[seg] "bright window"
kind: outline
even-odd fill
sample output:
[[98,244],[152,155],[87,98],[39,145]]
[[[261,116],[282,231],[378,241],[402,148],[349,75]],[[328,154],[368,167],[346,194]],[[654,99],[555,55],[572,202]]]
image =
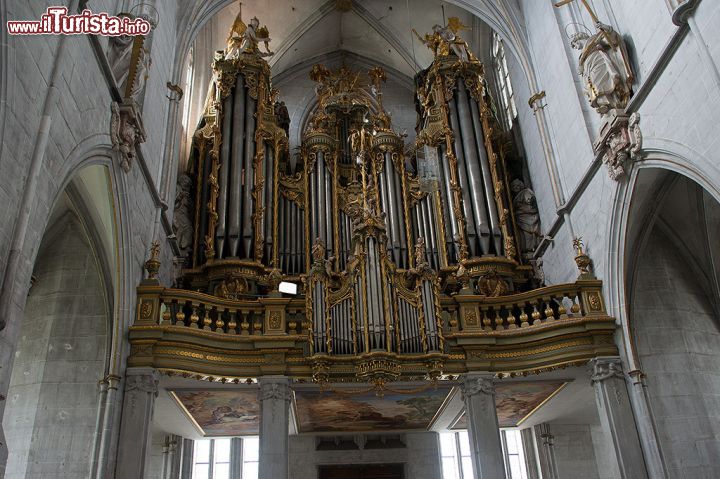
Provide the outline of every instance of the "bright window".
[[502,114],[504,118],[506,127],[510,129],[514,120],[517,116],[517,109],[515,103],[514,92],[511,84],[509,71],[506,58],[503,41],[496,32],[493,32],[492,47],[493,67],[503,109]]
[[232,439],[211,439],[194,441],[194,453],[192,479],[231,479],[231,462],[242,460],[242,477],[233,479],[258,479],[259,441],[257,437],[242,438],[242,458],[232,458]]
[[440,438],[442,469],[443,479],[474,479],[472,467],[469,439],[466,429],[456,432],[440,433]]
[[521,437],[520,431],[507,429],[507,430],[503,431],[504,441],[504,446],[509,477],[509,479],[528,479],[525,461],[525,457]]
[[259,451],[259,437],[249,437],[244,439],[243,438],[242,449],[242,458],[243,462],[242,471],[242,479],[257,479],[258,475]]

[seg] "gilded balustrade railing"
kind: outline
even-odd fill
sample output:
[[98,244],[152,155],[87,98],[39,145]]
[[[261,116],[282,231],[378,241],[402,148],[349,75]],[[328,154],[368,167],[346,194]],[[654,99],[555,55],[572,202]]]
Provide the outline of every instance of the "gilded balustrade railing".
[[[458,374],[471,370],[495,371],[499,374],[513,374],[582,363],[596,356],[618,353],[613,338],[616,323],[606,312],[601,292],[602,282],[595,279],[580,279],[574,283],[549,286],[529,292],[495,297],[473,294],[441,295],[435,313],[427,314],[437,325],[442,344],[426,345],[429,337],[420,330],[427,321],[420,317],[415,326],[419,335],[408,334],[414,325],[396,323],[391,331],[393,348],[378,351],[366,350],[357,336],[359,318],[354,318],[353,291],[334,290],[327,304],[332,308],[347,306],[350,323],[342,325],[328,313],[330,332],[349,327],[346,343],[330,342],[330,350],[319,351],[311,346],[315,336],[306,297],[263,297],[252,299],[225,299],[193,291],[161,287],[156,280],[146,280],[138,288],[138,303],[135,323],[130,327],[129,338],[132,347],[128,365],[154,367],[164,371],[199,377],[205,379],[255,377],[267,374],[282,374],[319,381],[376,379],[376,368],[392,370],[388,380],[409,379],[442,374]],[[395,305],[415,298],[401,288],[396,289]]]

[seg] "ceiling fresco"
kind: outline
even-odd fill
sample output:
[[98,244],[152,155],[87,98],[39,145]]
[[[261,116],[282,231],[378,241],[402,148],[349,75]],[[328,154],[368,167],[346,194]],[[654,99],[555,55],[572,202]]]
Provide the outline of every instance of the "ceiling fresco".
[[302,433],[327,432],[356,432],[382,430],[427,430],[448,396],[451,388],[436,388],[410,395],[404,394],[386,393],[383,397],[379,397],[373,392],[357,395],[349,395],[316,391],[296,391],[296,405],[298,421],[298,431]]
[[188,390],[172,391],[173,396],[189,418],[204,436],[230,436],[253,435],[259,434],[259,424],[260,412],[256,389],[250,389],[236,390]]
[[[371,391],[358,394],[335,392],[322,392],[316,389],[298,389],[294,391],[295,415],[298,433],[313,433],[428,430],[449,400],[452,387],[440,387],[410,394],[388,392],[381,398]],[[187,417],[204,437],[255,435],[259,433],[260,411],[256,389],[234,389],[230,390],[178,390],[170,392]],[[518,426],[566,385],[567,381],[557,380],[553,381],[517,382],[504,382],[496,385],[496,403],[500,428]],[[468,425],[463,412],[454,423],[451,429],[466,429]]]
[[[509,382],[496,384],[496,404],[499,427],[515,427],[520,425],[533,413],[569,383],[565,381],[539,381],[535,382]],[[467,421],[464,411],[451,429],[467,429]]]

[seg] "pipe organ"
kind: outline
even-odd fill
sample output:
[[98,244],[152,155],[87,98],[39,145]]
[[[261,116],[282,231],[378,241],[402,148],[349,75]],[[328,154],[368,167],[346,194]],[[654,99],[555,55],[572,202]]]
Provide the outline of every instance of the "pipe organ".
[[[423,355],[430,358],[447,353],[443,331],[453,326],[449,314],[441,312],[441,298],[456,294],[498,296],[516,291],[529,281],[529,269],[518,255],[508,178],[482,65],[458,36],[443,34],[442,29],[422,39],[435,53],[434,63],[416,75],[416,103],[419,115],[416,143],[407,149],[403,136],[397,134],[383,105],[382,87],[387,74],[378,66],[363,74],[344,66],[334,71],[320,64],[313,66],[309,76],[316,84],[316,106],[304,128],[296,165],[290,169],[287,136],[276,118],[278,93],[271,85],[269,68],[257,46],[257,40],[217,54],[213,66],[214,76],[204,118],[195,134],[188,174],[193,207],[189,222],[193,228],[193,243],[188,254],[182,279],[185,287],[228,299],[243,301],[266,295],[279,301],[278,285],[281,280],[303,282],[306,313],[300,329],[307,332],[309,354],[314,357]],[[373,365],[392,377],[392,363]],[[365,368],[357,374],[374,374]]]

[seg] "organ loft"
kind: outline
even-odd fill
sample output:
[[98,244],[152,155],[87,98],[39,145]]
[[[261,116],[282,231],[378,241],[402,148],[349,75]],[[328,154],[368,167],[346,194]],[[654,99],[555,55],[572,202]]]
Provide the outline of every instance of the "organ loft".
[[717,126],[720,122],[719,1],[457,0],[154,0],[35,2],[4,0],[0,4],[0,378],[0,479],[609,479],[720,478],[720,353],[720,179]]

